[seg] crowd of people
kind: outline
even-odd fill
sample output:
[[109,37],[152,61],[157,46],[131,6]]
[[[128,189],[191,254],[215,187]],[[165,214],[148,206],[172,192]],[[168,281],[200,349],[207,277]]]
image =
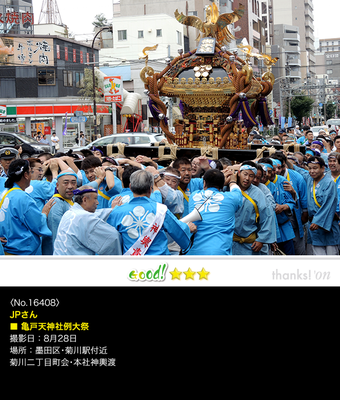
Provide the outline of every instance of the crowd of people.
[[286,136],[305,146],[305,153],[277,150],[269,156],[237,163],[225,158],[211,160],[204,156],[174,159],[166,168],[144,155],[132,159],[118,153],[107,158],[98,147],[87,151],[50,154],[44,153],[24,161],[13,148],[0,149],[0,253],[4,255],[206,255],[339,255],[340,239],[339,213],[340,193],[340,134],[320,131],[316,139],[306,126],[303,132],[282,132],[271,140],[286,141]]

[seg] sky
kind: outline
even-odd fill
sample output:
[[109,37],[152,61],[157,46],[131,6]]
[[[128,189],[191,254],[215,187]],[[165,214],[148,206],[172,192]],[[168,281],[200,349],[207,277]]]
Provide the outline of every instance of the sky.
[[[69,29],[75,36],[75,40],[82,40],[84,35],[91,36],[94,27],[92,24],[97,14],[103,13],[108,20],[112,20],[113,9],[112,0],[56,0],[63,24],[67,25]],[[43,0],[33,0],[33,7],[35,23],[38,23],[42,4],[43,4]]]
[[[113,8],[112,5],[112,0],[57,0],[57,4],[60,12],[63,24],[66,24],[71,32],[76,35],[74,39],[80,40],[84,34],[91,34],[93,30],[93,22],[95,15],[103,13],[107,19],[112,19]],[[340,37],[340,31],[338,18],[340,11],[340,1],[338,4],[337,0],[313,0],[314,8],[314,28],[315,26],[314,36],[319,39],[334,38]],[[36,24],[39,19],[41,7],[43,0],[33,0],[33,4],[35,17]],[[275,1],[288,1],[286,0],[272,0]]]

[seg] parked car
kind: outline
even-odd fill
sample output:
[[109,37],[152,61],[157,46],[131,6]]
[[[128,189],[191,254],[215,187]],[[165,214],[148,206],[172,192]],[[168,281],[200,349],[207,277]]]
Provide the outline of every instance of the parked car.
[[105,146],[111,144],[119,143],[124,143],[130,146],[139,147],[147,147],[151,146],[155,143],[160,142],[167,137],[162,134],[156,134],[137,132],[131,132],[127,133],[115,134],[100,138],[92,142],[85,146],[80,147],[78,146],[72,147],[72,150],[76,151],[80,151],[86,149],[90,150],[92,147]]
[[313,134],[314,138],[318,136],[319,135],[319,131],[322,129],[326,131],[327,132],[328,132],[328,128],[327,125],[322,125],[324,126],[315,126],[311,127],[311,129],[313,132]]
[[49,152],[53,151],[50,145],[40,143],[34,139],[24,134],[20,133],[4,132],[0,132],[0,148],[7,147],[13,147],[19,144],[22,148],[21,158],[25,159],[44,152]]
[[340,119],[338,118],[333,118],[335,119],[330,119],[326,121],[327,126],[330,125],[337,127],[340,126]]

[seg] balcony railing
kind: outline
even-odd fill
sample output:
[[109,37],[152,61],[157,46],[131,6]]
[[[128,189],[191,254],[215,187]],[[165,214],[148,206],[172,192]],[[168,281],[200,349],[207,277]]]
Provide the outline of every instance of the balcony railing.
[[300,41],[300,37],[299,33],[292,33],[284,32],[283,35],[283,39],[286,40],[295,40]]

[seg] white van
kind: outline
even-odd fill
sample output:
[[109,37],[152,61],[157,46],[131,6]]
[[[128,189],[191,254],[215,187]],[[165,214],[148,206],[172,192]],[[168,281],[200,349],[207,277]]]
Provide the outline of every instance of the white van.
[[313,134],[314,138],[318,136],[321,129],[325,130],[325,132],[328,132],[328,126],[326,125],[322,125],[324,126],[315,126],[311,127],[311,129],[313,132]]
[[326,124],[328,125],[326,126],[330,125],[337,126],[335,127],[340,126],[340,119],[338,118],[333,118],[335,119],[331,119],[327,120]]

